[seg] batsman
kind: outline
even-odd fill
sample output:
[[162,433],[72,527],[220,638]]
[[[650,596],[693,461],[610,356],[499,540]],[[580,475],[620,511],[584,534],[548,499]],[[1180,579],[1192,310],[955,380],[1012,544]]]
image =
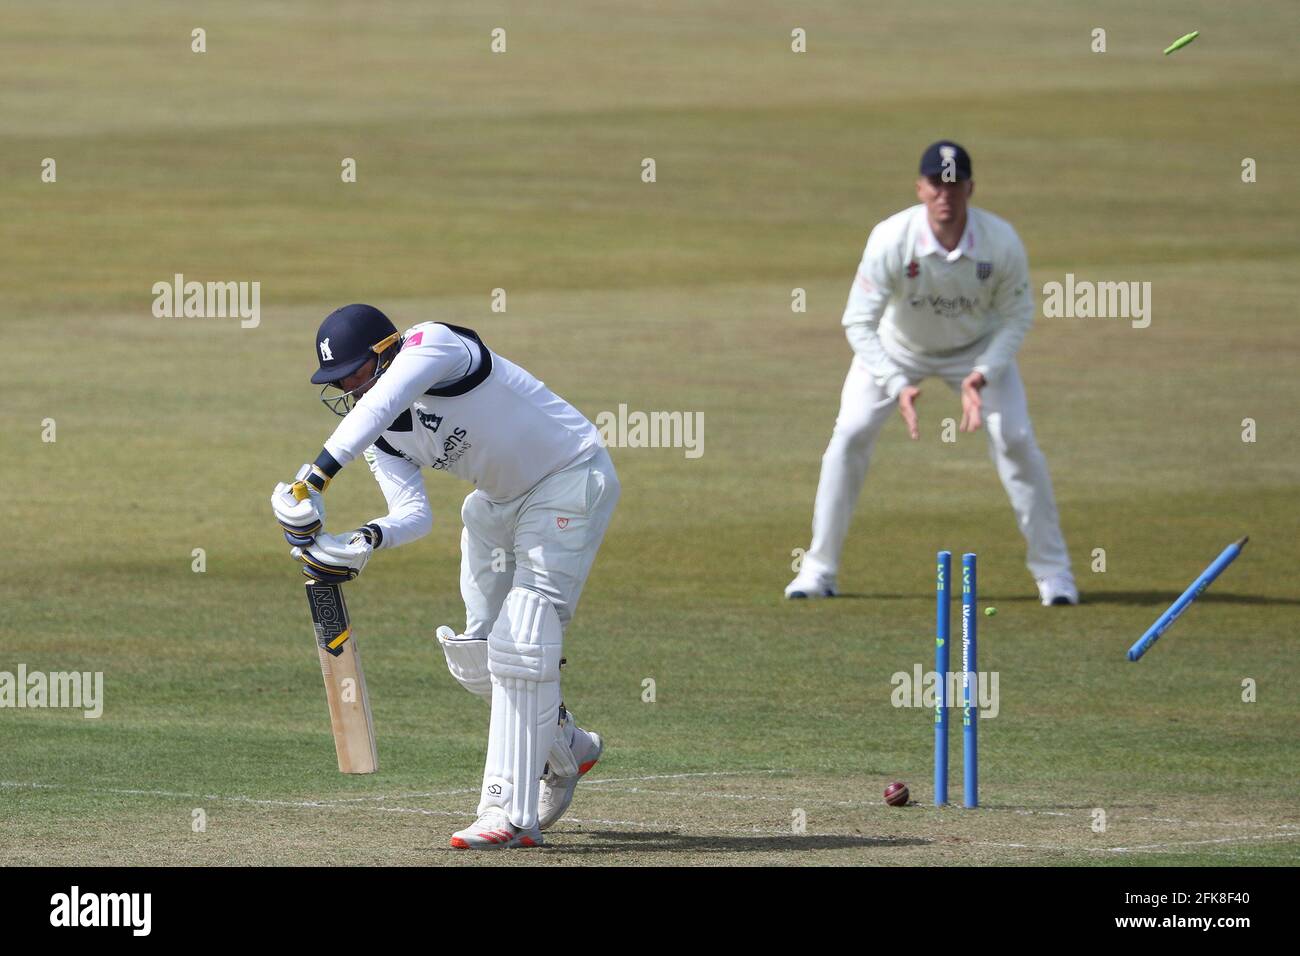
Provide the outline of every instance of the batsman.
[[[374,552],[409,544],[432,530],[432,513],[423,482],[422,469],[445,472],[475,484],[462,507],[460,588],[467,616],[463,634],[439,627],[436,635],[453,678],[491,705],[487,753],[477,820],[450,838],[456,849],[529,847],[543,844],[542,833],[566,812],[578,781],[603,754],[600,735],[581,729],[560,699],[562,641],[621,492],[616,472],[592,422],[527,371],[490,350],[473,330],[440,322],[422,322],[401,333],[380,310],[355,303],[332,312],[317,330],[314,384],[321,385],[321,401],[343,418],[313,462],[302,466],[293,483],[278,483],[272,497],[273,510],[307,576],[324,581],[347,581],[358,575]],[[339,537],[324,532],[323,492],[341,469],[358,457],[364,457],[386,500],[389,513]]]
[[897,408],[913,440],[919,439],[918,408],[922,380],[937,376],[961,396],[961,432],[974,432],[986,426],[990,451],[1027,545],[1027,562],[1043,605],[1077,604],[1078,594],[1059,520],[1046,459],[1037,445],[1015,356],[1032,323],[1035,307],[1025,248],[1012,225],[995,215],[969,204],[974,187],[970,157],[962,146],[944,139],[929,146],[921,158],[916,193],[919,203],[879,223],[871,232],[841,320],[854,354],[842,391],[839,414],[823,459],[814,505],[812,540],[795,579],[785,589],[786,598],[834,597],[841,552],[878,434]]

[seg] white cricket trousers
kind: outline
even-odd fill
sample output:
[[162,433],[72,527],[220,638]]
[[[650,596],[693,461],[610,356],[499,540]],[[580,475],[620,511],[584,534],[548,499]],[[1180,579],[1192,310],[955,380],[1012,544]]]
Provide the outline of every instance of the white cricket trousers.
[[620,484],[608,452],[602,447],[588,459],[545,478],[522,496],[504,503],[494,503],[476,489],[465,498],[462,509],[461,590],[466,609],[465,638],[486,639],[512,586],[526,587],[544,594],[553,604],[565,629],[569,624],[620,494]]
[[[1070,571],[1070,561],[1061,530],[1047,463],[1035,440],[1022,381],[1014,360],[996,381],[990,381],[981,392],[983,428],[987,431],[990,451],[1027,545],[1027,566],[1035,579]],[[806,570],[836,575],[849,524],[863,483],[878,434],[887,421],[896,416],[897,399],[890,399],[859,358],[855,356],[843,386],[840,409],[828,448],[824,454],[814,508],[812,542],[802,564]],[[890,354],[915,386],[927,377],[939,376],[956,392],[974,362],[968,354],[945,359],[925,358],[890,348]]]

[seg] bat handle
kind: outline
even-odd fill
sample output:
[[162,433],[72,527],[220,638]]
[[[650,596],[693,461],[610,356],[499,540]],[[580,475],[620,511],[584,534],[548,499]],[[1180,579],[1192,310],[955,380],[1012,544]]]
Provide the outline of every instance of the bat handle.
[[295,481],[291,487],[291,492],[297,501],[307,500],[309,497],[309,487],[305,481]]

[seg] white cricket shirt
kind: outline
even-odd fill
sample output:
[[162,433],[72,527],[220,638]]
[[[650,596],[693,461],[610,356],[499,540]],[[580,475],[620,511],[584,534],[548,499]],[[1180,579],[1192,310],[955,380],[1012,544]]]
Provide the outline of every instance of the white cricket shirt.
[[383,547],[391,547],[427,532],[430,521],[420,470],[423,466],[473,482],[478,490],[494,502],[505,502],[524,494],[543,479],[596,453],[600,436],[593,423],[528,372],[489,350],[472,331],[429,321],[405,331],[401,348],[391,365],[349,413],[323,447],[342,466],[364,452],[389,504],[391,515],[374,521],[384,532]]
[[972,371],[980,371],[992,382],[1014,358],[1033,320],[1035,308],[1024,247],[1013,227],[999,216],[970,205],[966,229],[955,250],[948,252],[936,241],[929,226],[924,205],[918,204],[881,221],[871,232],[842,319],[850,344],[892,398],[908,381],[889,353],[894,346],[922,356],[949,357],[970,350],[973,354]]

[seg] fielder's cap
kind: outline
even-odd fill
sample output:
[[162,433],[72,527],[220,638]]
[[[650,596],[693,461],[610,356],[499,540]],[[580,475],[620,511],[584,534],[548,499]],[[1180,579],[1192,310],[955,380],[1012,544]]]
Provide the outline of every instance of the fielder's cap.
[[942,176],[946,170],[950,170],[956,181],[969,180],[972,176],[972,167],[970,157],[966,150],[957,143],[947,140],[941,140],[929,146],[922,155],[919,167],[920,176]]
[[320,366],[311,378],[311,383],[320,385],[335,382],[356,372],[370,358],[375,355],[374,346],[396,336],[398,331],[391,321],[379,310],[367,304],[352,304],[333,311],[321,324],[316,335],[316,351]]

